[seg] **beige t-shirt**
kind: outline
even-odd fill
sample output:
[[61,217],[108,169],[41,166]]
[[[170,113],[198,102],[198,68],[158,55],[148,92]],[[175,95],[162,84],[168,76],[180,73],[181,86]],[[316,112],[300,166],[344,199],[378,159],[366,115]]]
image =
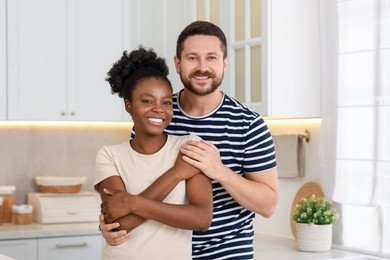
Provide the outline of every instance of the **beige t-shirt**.
[[[120,176],[125,184],[127,192],[134,194],[139,194],[152,184],[156,179],[173,166],[179,152],[179,145],[189,140],[200,140],[200,138],[193,135],[179,136],[168,135],[166,144],[155,154],[147,155],[138,153],[132,149],[128,141],[115,145],[103,147],[98,153],[96,159],[96,177],[95,184],[99,183],[103,180],[111,176]],[[130,239],[118,246],[112,246],[106,245],[103,252],[104,259],[132,259],[130,260],[138,259],[142,260],[149,259],[169,260],[176,259],[191,259],[191,241],[192,231],[174,228],[164,224],[151,220],[147,220],[143,224],[131,231]],[[181,181],[175,188],[166,198],[164,202],[179,204],[183,204],[188,203],[185,186],[185,181]]]

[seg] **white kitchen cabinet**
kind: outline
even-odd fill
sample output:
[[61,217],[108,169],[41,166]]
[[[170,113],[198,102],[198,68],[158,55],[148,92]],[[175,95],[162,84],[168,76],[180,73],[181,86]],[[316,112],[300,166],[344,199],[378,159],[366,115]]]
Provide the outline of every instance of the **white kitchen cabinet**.
[[112,95],[109,84],[105,80],[107,73],[115,61],[119,58],[129,42],[129,14],[128,1],[122,0],[14,0],[7,2],[8,84],[7,88],[8,96],[8,120],[122,120],[124,116],[123,102],[116,96]]
[[22,239],[18,240],[14,240],[0,241],[0,254],[20,260],[35,260],[39,259],[38,256],[38,243],[36,239]]
[[263,116],[280,117],[320,117],[320,34],[319,0],[267,0],[263,2],[263,12],[265,20],[263,20],[264,47],[263,68],[263,91],[265,98],[262,105]]
[[6,92],[6,58],[6,1],[4,0],[0,0],[0,58],[0,112],[0,120],[5,120],[6,118],[6,104],[7,106],[6,97],[7,97]]
[[[225,31],[230,46],[229,53],[229,63],[222,89],[235,97],[265,117],[291,118],[300,117],[320,117],[320,49],[319,0],[250,0],[246,1],[230,0],[230,4],[220,4],[219,9],[220,13],[219,18],[221,28]],[[252,6],[260,5],[262,20],[251,19],[252,11]],[[260,36],[252,36],[253,31],[259,32]],[[257,59],[261,60],[259,69],[257,65]],[[252,30],[253,28],[260,25],[261,29]],[[241,23],[246,25],[240,27]]]
[[176,72],[174,62],[174,57],[176,54],[176,42],[180,33],[189,23],[193,21],[193,1],[173,0],[132,0],[130,4],[131,14],[131,22],[130,31],[132,36],[131,41],[131,46],[137,47],[139,44],[143,44],[147,48],[152,48],[156,51],[158,55],[164,57],[169,68],[169,76],[174,92],[177,92],[183,88],[179,75]]
[[0,241],[0,254],[1,254],[20,260],[46,260],[79,259],[83,259],[87,260],[92,259],[102,259],[102,253],[104,241],[101,235],[87,235],[83,236],[55,237],[46,238],[26,239],[6,240]]
[[64,260],[75,259],[102,259],[102,237],[99,235],[92,235],[90,236],[78,236],[72,237],[50,238],[44,238],[38,239],[38,250],[39,260],[59,260],[66,259]]

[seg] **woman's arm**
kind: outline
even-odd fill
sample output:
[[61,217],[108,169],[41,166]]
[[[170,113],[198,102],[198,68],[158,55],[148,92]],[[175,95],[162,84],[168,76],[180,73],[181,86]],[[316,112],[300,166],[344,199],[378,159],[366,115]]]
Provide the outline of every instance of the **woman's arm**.
[[[104,191],[108,189],[111,191],[113,191],[116,193],[122,192],[127,194],[126,189],[121,177],[117,176],[112,176],[106,179],[105,179],[97,185],[95,187],[100,193],[103,202],[107,200],[112,194]],[[141,224],[146,220],[143,218],[133,214],[128,215],[120,218],[115,221],[120,225],[114,230],[125,230],[128,232]],[[106,223],[111,223],[109,222],[106,221]],[[102,227],[99,228],[102,230]]]
[[[97,185],[95,187],[101,194],[103,202],[112,215],[112,219],[119,223],[119,227],[115,230],[124,230],[129,231],[143,223],[145,219],[139,216],[130,213],[129,205],[123,202],[129,195],[125,190],[124,184],[119,176],[113,176],[108,178]],[[172,191],[179,182],[198,174],[200,171],[186,163],[181,159],[181,155],[179,155],[176,160],[174,166],[169,170],[158,178],[155,182],[139,195],[146,198],[161,201]],[[110,220],[105,219],[106,224],[101,221],[100,222],[102,233],[106,241],[115,239],[121,234],[110,234],[108,231],[110,230],[107,223],[111,223]],[[104,192],[104,188],[114,192],[114,196],[110,197],[110,191],[108,194]]]
[[[113,196],[118,194],[121,196],[123,205],[127,205],[126,208],[131,213],[136,215],[145,219],[152,219],[170,226],[183,229],[204,231],[208,229],[211,223],[212,215],[212,189],[210,180],[204,174],[197,174],[186,181],[186,190],[189,204],[171,204],[135,195],[125,195],[125,192],[119,191]],[[123,208],[106,208],[104,201],[102,204],[102,212],[106,221],[111,222],[115,220],[113,215],[123,214]],[[128,220],[124,220],[125,224]]]

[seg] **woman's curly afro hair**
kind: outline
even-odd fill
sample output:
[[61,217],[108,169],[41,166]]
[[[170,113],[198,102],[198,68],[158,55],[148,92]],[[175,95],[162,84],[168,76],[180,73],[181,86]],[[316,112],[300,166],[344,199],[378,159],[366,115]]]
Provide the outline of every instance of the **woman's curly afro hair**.
[[141,46],[137,49],[128,54],[125,50],[122,56],[112,67],[107,74],[109,76],[105,79],[110,83],[112,95],[116,93],[122,98],[131,100],[133,91],[136,85],[139,81],[147,78],[154,77],[165,79],[171,87],[171,84],[168,78],[169,70],[164,59],[160,57],[151,49],[147,50]]

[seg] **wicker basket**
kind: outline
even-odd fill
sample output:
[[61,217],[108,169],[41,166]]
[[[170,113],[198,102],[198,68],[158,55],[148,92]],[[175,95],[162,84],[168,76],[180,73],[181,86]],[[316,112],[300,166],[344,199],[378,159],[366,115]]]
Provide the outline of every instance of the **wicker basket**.
[[79,193],[82,186],[80,183],[79,185],[63,186],[40,186],[40,191],[43,193]]
[[76,193],[80,192],[82,185],[85,183],[86,179],[85,177],[65,177],[45,176],[36,176],[36,181],[40,189],[40,192],[45,193]]

